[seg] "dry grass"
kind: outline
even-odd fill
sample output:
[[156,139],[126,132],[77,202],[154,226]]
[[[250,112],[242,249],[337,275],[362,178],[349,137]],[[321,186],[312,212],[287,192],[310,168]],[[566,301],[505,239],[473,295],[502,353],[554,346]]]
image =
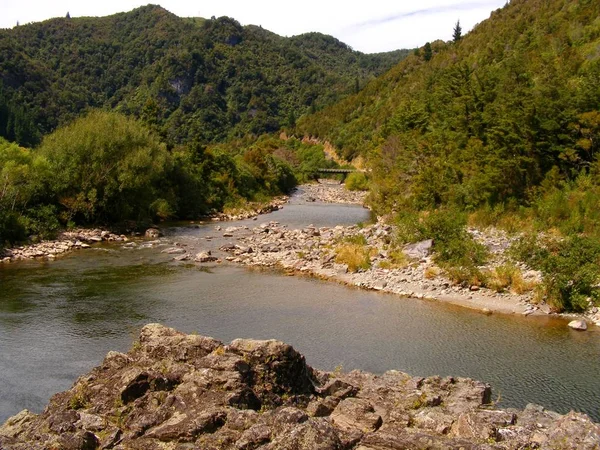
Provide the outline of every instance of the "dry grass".
[[483,286],[485,277],[483,273],[475,267],[463,267],[449,266],[445,268],[445,272],[447,276],[451,281],[454,285],[460,285],[464,287],[475,286]]
[[516,294],[523,294],[530,291],[535,287],[535,283],[524,280],[522,273],[516,266],[509,264],[504,264],[486,273],[485,286],[498,292],[510,291]]
[[428,266],[424,271],[424,277],[427,279],[434,279],[438,277],[442,272],[440,268],[436,266]]
[[401,250],[398,249],[394,250],[388,251],[388,255],[386,260],[380,262],[379,267],[383,269],[401,269],[407,267],[409,264],[409,259]]
[[358,244],[351,244],[349,243],[338,246],[336,250],[336,257],[335,261],[340,264],[345,264],[348,266],[348,270],[352,272],[356,272],[360,269],[366,270],[371,267],[371,257],[375,251],[370,247]]

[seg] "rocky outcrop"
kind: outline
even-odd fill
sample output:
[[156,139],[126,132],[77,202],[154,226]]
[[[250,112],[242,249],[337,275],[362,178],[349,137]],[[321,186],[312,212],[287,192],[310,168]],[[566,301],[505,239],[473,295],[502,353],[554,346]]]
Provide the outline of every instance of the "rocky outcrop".
[[184,334],[156,324],[143,327],[139,340],[128,354],[110,352],[100,366],[80,378],[70,390],[53,396],[45,411],[40,416],[24,411],[8,420],[0,429],[0,447],[6,450],[67,449],[193,449],[330,450],[455,449],[597,449],[600,444],[600,427],[583,414],[572,413],[562,416],[532,404],[522,411],[497,409],[491,401],[491,388],[484,383],[464,378],[412,377],[399,371],[389,371],[380,376],[356,371],[345,374],[321,372],[307,365],[303,356],[290,346],[277,341],[236,340],[227,345],[208,337]]

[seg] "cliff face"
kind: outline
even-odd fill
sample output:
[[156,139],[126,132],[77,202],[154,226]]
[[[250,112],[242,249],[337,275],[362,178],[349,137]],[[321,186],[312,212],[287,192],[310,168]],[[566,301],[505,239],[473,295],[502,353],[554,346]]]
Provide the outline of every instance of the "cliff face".
[[432,377],[419,379],[394,370],[379,376],[356,371],[346,374],[320,372],[306,365],[304,357],[288,345],[275,341],[236,340],[227,345],[208,337],[187,335],[154,323],[143,328],[139,340],[128,354],[110,352],[100,366],[80,378],[70,390],[54,396],[40,416],[24,411],[10,419],[0,429],[0,448],[7,449],[291,449],[349,449],[372,450],[397,449],[508,449],[532,448],[553,449],[600,449],[600,427],[584,415],[573,413],[563,416],[530,404],[524,411],[496,409],[491,402],[491,391],[489,385],[469,379]]

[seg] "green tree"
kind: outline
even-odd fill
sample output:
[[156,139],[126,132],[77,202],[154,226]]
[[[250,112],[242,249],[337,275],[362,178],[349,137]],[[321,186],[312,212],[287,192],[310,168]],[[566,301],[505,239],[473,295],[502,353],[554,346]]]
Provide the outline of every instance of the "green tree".
[[424,59],[425,61],[429,61],[432,59],[433,53],[432,48],[430,42],[427,42],[424,47]]
[[52,174],[48,184],[63,212],[63,219],[71,219],[81,222],[115,222],[123,220],[138,220],[146,218],[152,214],[151,206],[160,198],[156,185],[164,178],[164,171],[169,161],[169,156],[164,145],[142,125],[134,119],[112,112],[94,111],[46,137],[39,150],[49,163]]
[[453,42],[457,43],[462,37],[462,29],[460,25],[460,20],[458,20],[455,25],[454,29],[453,30]]

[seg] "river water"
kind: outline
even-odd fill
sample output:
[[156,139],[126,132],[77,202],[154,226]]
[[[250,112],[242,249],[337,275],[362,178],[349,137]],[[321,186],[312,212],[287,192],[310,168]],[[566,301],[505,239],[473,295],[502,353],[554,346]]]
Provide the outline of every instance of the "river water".
[[[379,373],[392,368],[423,376],[438,374],[471,377],[491,383],[495,397],[503,407],[523,407],[531,401],[563,413],[573,409],[590,414],[596,420],[600,420],[598,361],[600,353],[600,332],[577,333],[568,329],[564,320],[487,315],[430,301],[399,298],[391,295],[357,290],[332,283],[224,264],[205,267],[170,262],[171,256],[160,252],[176,241],[193,249],[216,248],[224,241],[213,223],[170,227],[168,235],[152,248],[140,240],[133,249],[114,244],[74,253],[53,262],[25,262],[0,266],[0,422],[24,408],[40,412],[52,394],[69,388],[77,377],[98,364],[109,350],[127,351],[144,323],[159,322],[183,331],[210,335],[226,342],[238,337],[273,338],[293,344],[313,366],[330,371],[339,366],[346,370],[359,369]],[[329,226],[369,220],[368,211],[359,207],[302,203],[298,199],[282,210],[253,221],[221,224],[254,226],[273,219],[294,228],[308,225]]]

